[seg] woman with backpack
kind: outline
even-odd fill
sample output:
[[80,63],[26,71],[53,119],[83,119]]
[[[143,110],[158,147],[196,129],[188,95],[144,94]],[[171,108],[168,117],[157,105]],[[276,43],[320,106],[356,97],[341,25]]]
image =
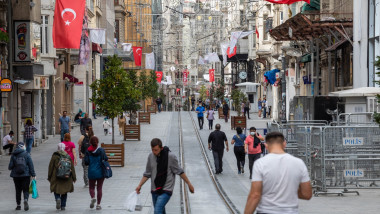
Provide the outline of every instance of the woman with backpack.
[[50,183],[50,191],[54,193],[55,198],[56,202],[56,210],[62,209],[60,210],[65,210],[67,199],[67,192],[74,192],[74,187],[73,183],[75,183],[76,179],[76,175],[74,165],[72,160],[70,156],[65,151],[65,147],[66,147],[64,143],[59,143],[57,151],[53,153],[50,162],[48,172],[48,180]]
[[17,205],[16,210],[21,210],[21,194],[23,191],[24,199],[24,209],[25,211],[29,210],[28,200],[29,196],[29,186],[31,176],[34,180],[36,176],[32,160],[29,154],[26,150],[25,144],[22,142],[17,143],[17,147],[11,156],[8,168],[11,172],[10,176],[13,178],[15,186],[16,194],[16,201]]
[[[87,151],[85,157],[85,163],[88,167],[89,189],[89,191],[91,198],[90,208],[93,209],[97,201],[96,210],[101,210],[101,205],[100,207],[102,196],[102,188],[105,177],[103,170],[103,161],[109,161],[103,148],[99,147],[99,141],[97,137],[93,136],[90,140],[90,146]],[[95,185],[97,189],[97,198],[95,198]]]
[[82,159],[83,174],[84,184],[85,182],[85,187],[88,187],[88,166],[86,165],[85,164],[84,158],[88,148],[89,148],[90,144],[90,138],[95,135],[94,134],[91,126],[90,126],[86,128],[86,134],[81,136],[78,141],[78,148],[79,158]]
[[242,134],[242,130],[241,127],[236,127],[237,134],[233,136],[233,138],[231,142],[232,145],[234,145],[234,153],[237,161],[238,173],[239,174],[244,173],[245,157],[244,142],[246,138],[246,134]]

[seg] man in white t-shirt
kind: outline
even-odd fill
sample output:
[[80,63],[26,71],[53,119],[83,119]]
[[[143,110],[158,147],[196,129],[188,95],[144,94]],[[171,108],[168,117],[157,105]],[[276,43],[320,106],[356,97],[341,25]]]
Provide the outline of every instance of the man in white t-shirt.
[[251,188],[245,209],[245,214],[253,214],[256,209],[257,214],[275,214],[279,213],[284,214],[298,214],[298,199],[310,200],[312,196],[312,189],[307,168],[303,161],[285,152],[286,142],[282,133],[276,132],[272,132],[266,135],[266,146],[269,154],[257,160],[254,165]]
[[9,149],[9,154],[10,156],[13,150],[13,146],[17,144],[14,142],[13,141],[14,132],[12,131],[10,131],[9,134],[4,137],[2,142],[3,150]]

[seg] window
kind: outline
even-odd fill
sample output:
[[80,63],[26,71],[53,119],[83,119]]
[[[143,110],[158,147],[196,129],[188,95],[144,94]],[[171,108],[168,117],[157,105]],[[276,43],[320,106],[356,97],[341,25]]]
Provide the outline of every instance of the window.
[[266,20],[268,19],[268,15],[264,15],[263,18],[263,40],[268,40],[268,35],[266,27],[267,27],[266,24]]
[[114,37],[119,43],[120,39],[119,41],[120,38],[119,35],[120,37],[119,32],[119,28],[120,30],[119,24],[120,20],[115,20],[115,26]]
[[283,24],[284,23],[283,16],[283,12],[280,12],[280,24]]
[[48,20],[49,16],[46,15],[42,15],[41,18],[41,34],[42,36],[40,41],[41,51],[42,54],[48,54],[49,52],[49,44],[48,46],[49,39]]

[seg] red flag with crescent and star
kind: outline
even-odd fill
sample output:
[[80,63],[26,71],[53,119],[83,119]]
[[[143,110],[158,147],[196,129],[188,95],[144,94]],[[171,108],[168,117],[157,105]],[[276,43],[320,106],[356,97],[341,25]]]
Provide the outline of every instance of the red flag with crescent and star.
[[214,82],[215,80],[214,76],[215,70],[213,69],[209,69],[209,82]]
[[76,1],[68,0],[57,0],[55,5],[55,9],[53,27],[53,40],[54,48],[64,48],[79,49],[82,32],[83,24],[83,18],[85,10],[86,0],[74,0]]
[[292,4],[296,2],[303,1],[309,4],[310,4],[310,0],[267,0],[265,1],[277,4]]
[[137,66],[141,66],[142,56],[142,51],[143,47],[133,47],[133,54],[135,62],[136,67]]
[[163,75],[163,72],[161,71],[156,71],[156,79],[158,83],[161,83]]
[[234,52],[230,54],[230,47],[228,47],[227,52],[228,59],[229,58],[230,58],[236,55],[236,53],[237,47],[235,46],[233,51]]
[[183,73],[183,84],[186,86],[188,82],[188,78],[189,72],[186,68]]

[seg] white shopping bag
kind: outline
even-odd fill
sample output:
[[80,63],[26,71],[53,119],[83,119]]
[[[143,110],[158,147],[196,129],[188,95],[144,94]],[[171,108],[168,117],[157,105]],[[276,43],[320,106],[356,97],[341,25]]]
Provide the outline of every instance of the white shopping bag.
[[112,134],[112,128],[109,128],[108,133],[111,134]]
[[136,210],[136,207],[142,207],[140,206],[139,193],[138,195],[136,191],[135,191],[128,195],[128,196],[124,204],[124,206],[128,211],[133,212]]

